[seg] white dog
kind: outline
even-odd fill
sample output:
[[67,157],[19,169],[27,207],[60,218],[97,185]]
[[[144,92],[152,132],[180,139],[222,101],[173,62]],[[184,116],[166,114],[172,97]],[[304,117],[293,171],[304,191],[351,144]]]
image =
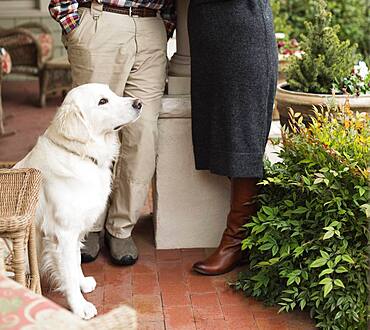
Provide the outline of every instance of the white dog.
[[122,126],[133,122],[139,118],[142,104],[137,99],[116,96],[105,84],[86,84],[73,89],[69,92],[50,125],[29,154],[14,167],[19,168],[37,168],[42,172],[43,181],[37,213],[36,225],[38,240],[38,251],[41,275],[47,276],[66,297],[71,310],[76,314],[85,319],[93,318],[97,313],[95,306],[84,299],[81,292],[86,293],[95,290],[96,283],[93,277],[85,277],[81,269],[80,260],[80,242],[104,210],[111,190],[111,163],[118,156],[119,147],[117,132]]

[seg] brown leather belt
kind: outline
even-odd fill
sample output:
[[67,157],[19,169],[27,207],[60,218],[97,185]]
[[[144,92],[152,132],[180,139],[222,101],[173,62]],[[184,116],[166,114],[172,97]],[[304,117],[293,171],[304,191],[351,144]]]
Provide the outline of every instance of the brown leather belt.
[[[140,8],[134,7],[118,7],[110,5],[104,4],[103,5],[103,11],[119,14],[126,15],[133,17],[156,17],[157,15],[157,10],[152,9],[148,8],[138,7]],[[91,8],[91,2],[82,2],[84,3],[79,3],[79,7],[82,7]]]

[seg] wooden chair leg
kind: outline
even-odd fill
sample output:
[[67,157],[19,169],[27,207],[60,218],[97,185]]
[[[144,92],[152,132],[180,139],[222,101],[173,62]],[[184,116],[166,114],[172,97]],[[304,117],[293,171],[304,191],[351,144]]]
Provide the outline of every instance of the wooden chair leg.
[[[1,115],[0,116],[0,136],[3,136],[5,133],[5,127],[4,129],[3,119]],[[0,106],[1,108],[1,104]]]
[[16,133],[15,131],[7,132],[1,131],[1,127],[0,129],[0,139],[6,137],[11,136],[16,134]]
[[1,85],[0,88],[0,136],[3,136],[5,134],[5,130],[3,120],[3,111],[1,99]]
[[47,88],[49,77],[49,75],[48,70],[46,70],[45,68],[41,70],[39,74],[39,105],[41,108],[45,107],[46,103],[46,98]]
[[34,223],[32,223],[31,226],[29,235],[28,246],[28,254],[30,270],[31,281],[30,282],[30,289],[36,293],[41,294],[41,290],[40,279],[38,264],[37,256],[36,241],[36,232]]
[[19,283],[23,286],[27,285],[26,284],[25,267],[24,253],[25,255],[24,247],[25,233],[20,233],[19,237],[15,238],[12,239],[13,243],[13,265],[15,276],[15,281]]

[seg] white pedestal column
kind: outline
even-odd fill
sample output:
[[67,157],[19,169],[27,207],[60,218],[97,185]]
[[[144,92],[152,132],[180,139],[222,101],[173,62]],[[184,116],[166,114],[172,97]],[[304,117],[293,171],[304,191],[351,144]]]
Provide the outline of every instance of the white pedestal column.
[[171,59],[169,68],[168,87],[168,91],[169,95],[183,95],[190,94],[190,51],[187,27],[187,16],[189,0],[176,0],[177,12],[176,42],[176,52]]
[[190,108],[190,97],[174,97],[168,96],[163,99],[163,109],[159,121],[159,139],[154,198],[155,236],[157,249],[214,247],[218,246],[223,231],[225,227],[227,214],[229,209],[230,181],[225,177],[213,175],[206,171],[196,171],[194,167],[194,160],[192,146]]

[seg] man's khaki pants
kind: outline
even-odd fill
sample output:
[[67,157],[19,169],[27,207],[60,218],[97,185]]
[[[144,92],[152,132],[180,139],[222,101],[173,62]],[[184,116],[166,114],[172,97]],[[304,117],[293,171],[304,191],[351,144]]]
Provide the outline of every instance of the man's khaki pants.
[[164,92],[167,60],[166,53],[167,37],[164,23],[160,17],[146,18],[129,16],[101,11],[101,6],[93,1],[92,8],[80,8],[81,21],[79,27],[63,38],[68,51],[69,60],[71,64],[72,76],[74,86],[91,82],[108,84],[116,94],[139,98],[143,104],[143,110],[141,118],[133,124],[123,128],[121,132],[121,146],[120,155],[115,167],[115,176],[107,216],[102,215],[96,224],[92,231],[102,231],[106,219],[105,227],[112,236],[119,238],[125,238],[129,237],[144,205],[155,167],[157,140],[157,122],[161,104],[161,98]]

